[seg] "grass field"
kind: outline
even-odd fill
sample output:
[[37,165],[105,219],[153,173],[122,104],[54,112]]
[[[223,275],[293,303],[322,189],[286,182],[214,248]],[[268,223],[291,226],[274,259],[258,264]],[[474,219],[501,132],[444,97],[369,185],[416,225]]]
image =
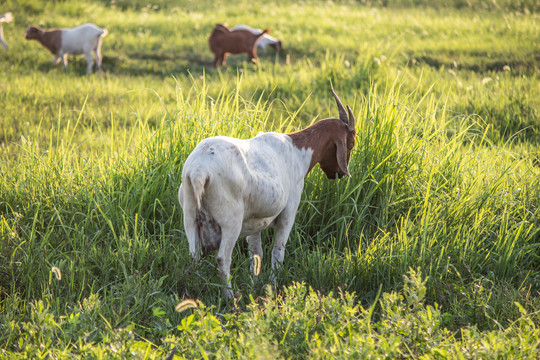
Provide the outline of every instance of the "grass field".
[[[15,21],[2,26],[10,50],[0,52],[0,358],[118,358],[159,359],[176,350],[175,358],[538,358],[540,354],[540,85],[540,10],[536,1],[424,1],[420,0],[342,1],[285,1],[263,4],[248,1],[170,0],[51,1],[6,0],[0,11],[12,11]],[[351,178],[329,182],[317,167],[309,174],[276,288],[268,287],[272,230],[263,235],[265,255],[259,282],[250,272],[247,244],[239,239],[233,254],[232,282],[239,299],[232,303],[223,302],[214,255],[195,265],[190,260],[177,194],[184,160],[199,141],[214,134],[248,138],[262,131],[294,131],[322,118],[338,116],[330,86],[356,114],[357,142],[350,163]],[[69,58],[69,69],[51,65],[52,56],[37,42],[24,40],[25,26],[70,27],[89,21],[110,31],[103,41],[104,72],[87,76],[84,56]],[[214,71],[207,38],[216,22],[266,27],[284,43],[284,53],[260,52],[259,66],[249,64],[246,56],[229,57],[227,67]],[[198,306],[178,313],[175,305],[186,299],[195,299]]]

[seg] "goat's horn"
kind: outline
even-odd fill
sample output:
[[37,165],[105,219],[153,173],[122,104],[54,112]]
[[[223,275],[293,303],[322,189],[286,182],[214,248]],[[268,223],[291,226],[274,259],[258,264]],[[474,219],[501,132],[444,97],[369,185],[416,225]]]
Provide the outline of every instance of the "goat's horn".
[[355,118],[351,109],[347,104],[348,117],[349,121],[348,128],[349,131],[354,132],[355,130]]
[[337,95],[334,91],[332,87],[331,90],[331,91],[336,101],[338,107],[339,113],[339,118],[343,121],[348,124],[349,122],[349,118],[348,120],[347,114],[343,105],[341,101]]

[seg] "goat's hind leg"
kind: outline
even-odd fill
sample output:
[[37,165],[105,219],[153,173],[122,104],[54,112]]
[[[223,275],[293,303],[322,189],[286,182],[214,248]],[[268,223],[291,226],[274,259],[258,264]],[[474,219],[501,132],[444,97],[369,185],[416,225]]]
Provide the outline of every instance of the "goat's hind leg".
[[222,238],[218,253],[216,258],[218,265],[220,276],[222,281],[226,286],[223,290],[223,295],[227,300],[231,300],[234,295],[231,285],[230,278],[230,270],[232,254],[233,249],[240,234],[242,221],[241,217],[238,221],[234,221],[222,227]]
[[94,61],[93,59],[92,52],[91,51],[87,51],[85,54],[86,59],[87,63],[87,74],[93,73],[92,72],[93,65]]
[[199,239],[198,229],[196,225],[196,222],[194,217],[188,214],[184,213],[184,226],[186,237],[188,242],[189,250],[193,262],[198,263],[200,259],[201,255],[201,245]]
[[178,194],[179,202],[183,210],[183,219],[185,232],[188,243],[191,256],[194,262],[198,262],[200,260],[201,252],[201,245],[198,236],[199,236],[195,216],[195,209],[191,207],[194,203],[193,204],[193,200],[190,202],[186,201],[185,196],[190,197],[190,194],[184,195],[183,189],[185,185],[181,183]]
[[249,58],[251,63],[256,64],[257,64],[258,59],[256,53],[255,49],[251,51],[246,52]]
[[95,52],[97,67],[97,69],[101,71],[102,69],[102,58],[101,48],[102,44],[102,40],[101,36],[98,40],[97,47],[96,45],[94,53]]

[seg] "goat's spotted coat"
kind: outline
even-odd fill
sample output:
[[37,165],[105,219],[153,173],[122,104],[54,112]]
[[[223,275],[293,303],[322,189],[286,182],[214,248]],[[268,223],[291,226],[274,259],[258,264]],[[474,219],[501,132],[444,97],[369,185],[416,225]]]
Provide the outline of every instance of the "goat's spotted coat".
[[185,231],[191,255],[195,260],[213,250],[218,250],[217,258],[221,279],[229,285],[224,294],[228,299],[233,296],[229,280],[232,251],[238,238],[246,236],[250,251],[262,258],[261,231],[268,227],[275,227],[275,241],[272,253],[272,269],[276,270],[284,259],[285,245],[293,225],[300,200],[305,177],[317,162],[329,179],[349,175],[348,167],[350,152],[354,144],[354,117],[348,106],[348,115],[336,94],[332,90],[339,108],[340,119],[324,119],[301,131],[292,134],[262,133],[251,139],[243,140],[227,137],[214,137],[203,140],[186,159],[182,175],[183,181],[179,190],[179,201],[183,209]]

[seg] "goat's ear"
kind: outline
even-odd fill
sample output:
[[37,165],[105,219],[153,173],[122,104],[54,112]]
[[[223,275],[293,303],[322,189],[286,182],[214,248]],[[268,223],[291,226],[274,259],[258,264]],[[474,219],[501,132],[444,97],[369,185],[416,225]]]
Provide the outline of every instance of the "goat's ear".
[[350,177],[350,173],[348,169],[348,157],[347,144],[346,139],[343,139],[336,142],[336,159],[338,167],[341,173],[346,175]]

